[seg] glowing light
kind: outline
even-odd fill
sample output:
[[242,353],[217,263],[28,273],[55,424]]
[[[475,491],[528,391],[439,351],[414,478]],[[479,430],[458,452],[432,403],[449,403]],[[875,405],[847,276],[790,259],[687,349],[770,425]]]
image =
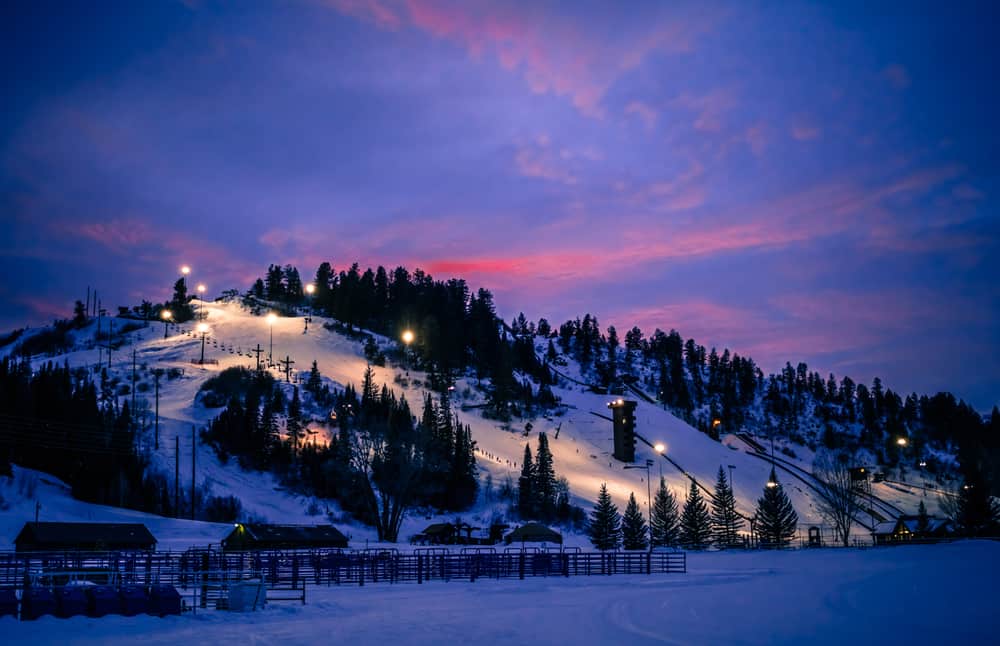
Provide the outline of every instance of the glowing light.
[[209,328],[208,324],[204,323],[200,323],[197,327],[197,331],[204,334],[208,332]]
[[897,438],[896,443],[900,446],[905,446],[909,443],[905,437],[901,437]]
[[405,330],[402,334],[401,338],[405,344],[409,345],[413,342],[415,337],[413,332],[410,330]]
[[313,293],[317,290],[314,284],[307,284],[305,287],[305,292],[310,295],[315,294]]
[[186,276],[190,274],[191,270],[191,269],[188,265],[184,265],[180,267],[180,269],[181,273]]
[[662,454],[666,450],[666,446],[662,442],[660,443],[656,443],[654,446],[654,450],[658,453]]
[[712,424],[713,427],[717,427],[721,425],[721,423],[722,423],[720,419],[714,419],[712,423]]
[[172,317],[172,312],[169,310],[162,310],[161,313],[161,318],[165,320],[170,320]]
[[272,326],[274,326],[273,325],[277,319],[277,315],[272,312],[267,314],[266,319],[268,324]]
[[204,294],[207,288],[204,284],[198,284],[196,289],[199,293],[200,294]]

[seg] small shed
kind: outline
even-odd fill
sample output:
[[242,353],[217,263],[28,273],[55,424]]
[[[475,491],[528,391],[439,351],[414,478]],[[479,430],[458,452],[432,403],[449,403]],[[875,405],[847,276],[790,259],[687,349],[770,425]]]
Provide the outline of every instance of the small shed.
[[425,528],[421,533],[414,535],[411,539],[411,543],[426,545],[441,545],[454,544],[458,536],[458,531],[455,525],[448,523],[434,523]]
[[533,522],[520,526],[505,536],[504,542],[509,545],[515,542],[525,543],[526,542],[549,542],[562,544],[563,538],[561,534],[539,523]]
[[278,525],[255,523],[236,523],[231,533],[221,541],[222,549],[233,551],[263,549],[304,549],[327,548],[348,548],[348,538],[332,525],[303,526],[297,525]]
[[133,550],[151,551],[155,549],[157,540],[143,523],[91,523],[69,522],[27,522],[15,539],[15,548],[17,552],[40,551],[62,551],[67,550],[88,551]]

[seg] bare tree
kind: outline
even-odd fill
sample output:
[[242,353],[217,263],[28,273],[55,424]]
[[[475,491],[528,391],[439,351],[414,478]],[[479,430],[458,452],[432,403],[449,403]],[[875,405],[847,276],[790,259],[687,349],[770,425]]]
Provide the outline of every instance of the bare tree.
[[817,454],[813,467],[813,473],[820,486],[820,496],[818,500],[819,511],[834,527],[837,536],[845,547],[849,545],[849,539],[851,528],[855,520],[855,515],[861,507],[860,502],[862,491],[859,487],[860,482],[854,478],[854,455],[845,452]]
[[399,442],[399,438],[389,438],[386,434],[369,432],[355,432],[352,454],[352,468],[358,476],[366,504],[373,517],[379,541],[397,542],[402,521],[411,503],[413,485],[419,473],[419,453],[411,443]]

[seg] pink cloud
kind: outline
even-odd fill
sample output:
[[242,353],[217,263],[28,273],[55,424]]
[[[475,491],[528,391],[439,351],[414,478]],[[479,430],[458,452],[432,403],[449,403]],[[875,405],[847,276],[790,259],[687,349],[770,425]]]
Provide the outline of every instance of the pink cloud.
[[683,93],[674,100],[671,104],[695,113],[695,118],[692,124],[695,129],[704,132],[718,132],[722,129],[725,115],[738,105],[734,94],[730,89],[718,89],[703,95],[695,95],[687,93]]
[[628,116],[634,115],[642,121],[647,129],[650,130],[654,127],[659,116],[658,111],[648,104],[641,101],[631,101],[625,108],[625,114]]
[[802,142],[816,140],[821,136],[822,132],[819,127],[808,123],[799,123],[792,126],[790,131],[793,138],[798,141]]
[[440,39],[458,43],[475,59],[491,56],[505,69],[520,74],[533,92],[567,97],[582,113],[595,118],[603,117],[602,99],[610,87],[621,74],[637,66],[650,54],[657,51],[672,53],[689,51],[693,43],[715,21],[704,18],[674,18],[654,20],[639,33],[618,34],[611,36],[580,19],[568,18],[537,5],[517,9],[502,3],[480,3],[443,0],[329,0],[327,4],[339,12],[374,24],[381,29],[395,30],[405,26],[413,27]]

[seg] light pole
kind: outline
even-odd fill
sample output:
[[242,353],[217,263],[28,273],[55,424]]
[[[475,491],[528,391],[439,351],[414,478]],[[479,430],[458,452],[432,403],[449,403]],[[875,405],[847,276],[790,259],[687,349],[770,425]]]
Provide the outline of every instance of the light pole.
[[201,353],[200,364],[203,365],[204,363],[204,357],[205,343],[206,335],[209,330],[209,326],[205,323],[201,323],[197,326],[197,330],[201,333]]
[[277,318],[276,314],[272,312],[267,315],[266,319],[268,323],[270,331],[270,345],[269,349],[268,362],[270,366],[273,362],[273,326]]
[[[654,445],[654,450],[662,457],[666,450],[666,446],[663,442],[659,442]],[[662,459],[659,462],[659,474],[662,481]]]
[[202,283],[197,285],[196,289],[199,295],[199,319],[203,318],[204,293],[206,292],[206,286]]
[[[305,292],[308,297],[312,297],[316,289],[315,284],[311,283],[305,286]],[[304,333],[308,333],[308,326],[311,321],[311,306],[307,311],[305,317],[305,326]]]
[[407,329],[402,333],[401,338],[405,345],[404,356],[404,363],[407,364],[407,368],[406,369],[408,374],[408,355],[410,350],[410,347],[415,338],[414,334],[411,330]]
[[[737,466],[730,464],[728,465],[729,473],[729,483],[730,489],[734,491],[733,475],[733,471]],[[735,492],[734,495],[735,497]]]
[[622,468],[625,469],[644,469],[646,472],[647,496],[647,508],[648,518],[651,519],[651,492],[649,479],[650,468],[653,464],[653,460],[647,459],[644,465],[627,465]]
[[172,318],[172,312],[166,309],[161,311],[161,317],[164,323],[164,339],[167,339],[168,335],[168,329],[169,323]]

